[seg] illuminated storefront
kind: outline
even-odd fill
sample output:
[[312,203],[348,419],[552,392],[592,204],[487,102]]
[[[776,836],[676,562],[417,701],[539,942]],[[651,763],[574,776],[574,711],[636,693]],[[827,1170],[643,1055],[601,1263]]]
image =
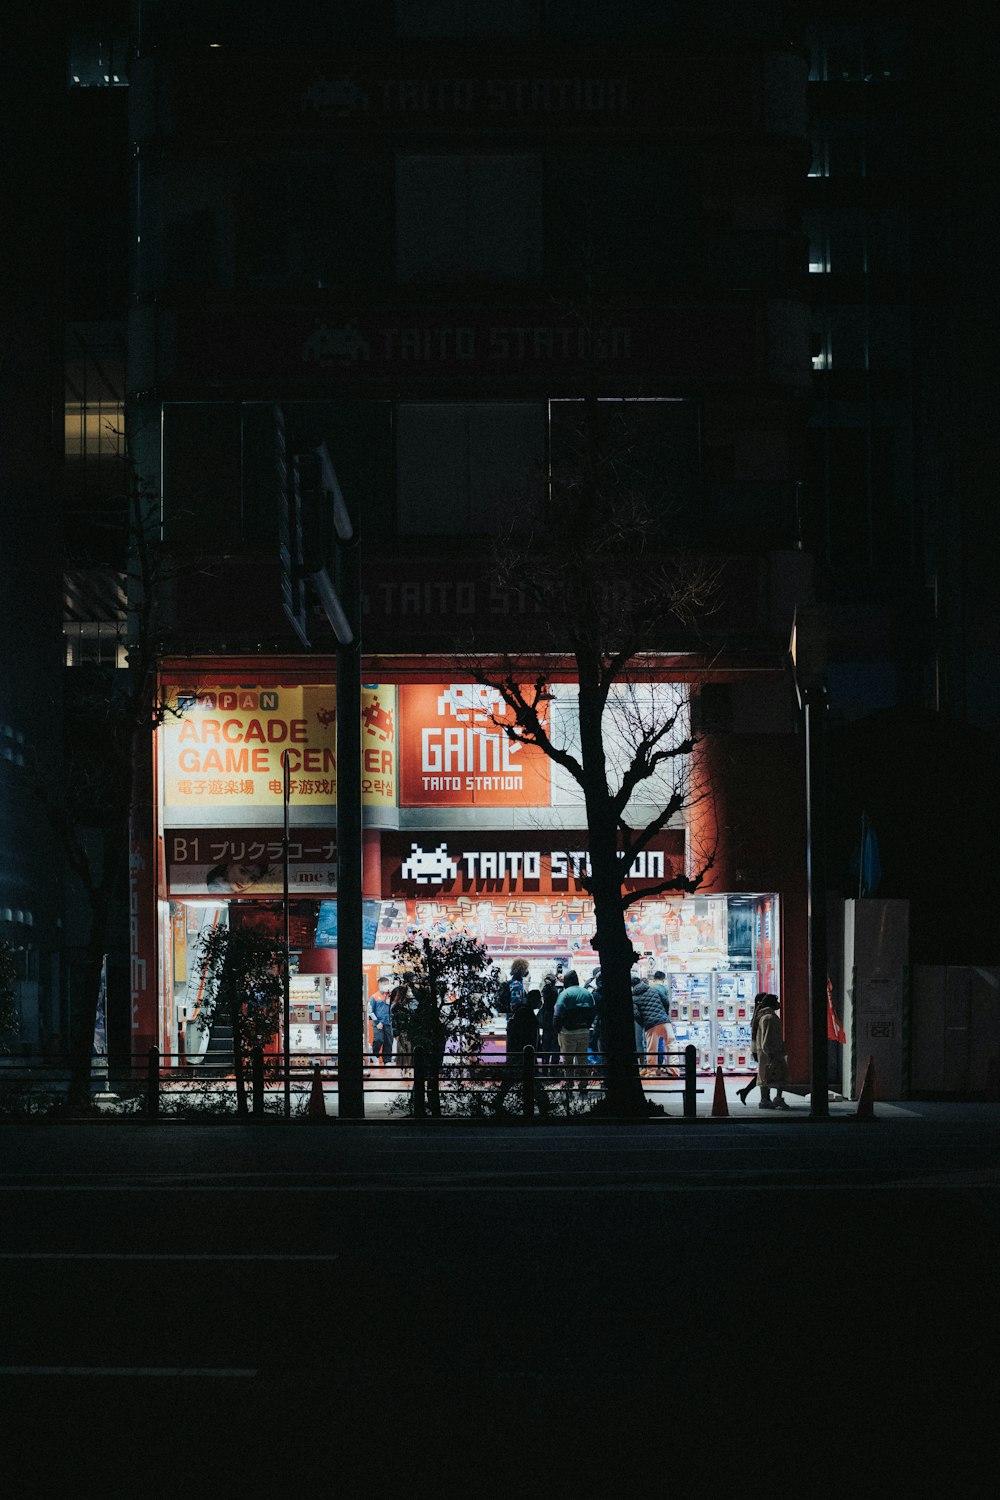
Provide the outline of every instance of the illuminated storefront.
[[[198,948],[205,931],[226,922],[280,933],[282,921],[282,755],[291,765],[289,868],[291,943],[291,1048],[298,1054],[322,1057],[337,1051],[337,973],[335,692],[330,682],[258,669],[250,681],[216,663],[198,682],[189,663],[162,670],[168,711],[156,741],[156,934],[148,965],[160,975],[154,1014],[139,1015],[161,1049],[195,1068],[210,1054],[211,1040],[197,1025],[203,987]],[[561,962],[587,980],[597,967],[592,903],[584,886],[589,858],[580,789],[566,771],[535,748],[519,746],[500,731],[505,707],[494,693],[470,683],[408,681],[400,668],[397,681],[366,686],[363,692],[364,932],[366,996],[393,967],[393,947],[410,932],[467,932],[483,940],[504,972],[514,957],[527,958],[533,986]],[[695,1043],[704,1069],[745,1070],[749,1063],[749,1003],[758,988],[781,992],[780,901],[778,890],[678,894],[662,891],[661,884],[692,869],[691,832],[681,815],[637,857],[625,885],[636,898],[625,918],[643,973],[668,975],[673,1025],[680,1044]],[[558,743],[572,744],[576,726],[575,685],[555,684],[546,726]],[[677,715],[677,735],[687,731],[687,690],[673,683],[646,683],[639,690],[646,708]],[[634,812],[637,825],[665,803],[666,788],[654,786]],[[610,765],[625,752],[612,714],[606,735]]]

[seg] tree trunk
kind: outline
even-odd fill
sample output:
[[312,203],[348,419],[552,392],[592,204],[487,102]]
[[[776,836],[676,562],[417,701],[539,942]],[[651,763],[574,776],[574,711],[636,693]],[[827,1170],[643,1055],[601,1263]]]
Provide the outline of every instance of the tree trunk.
[[604,698],[599,688],[596,665],[578,655],[580,688],[579,711],[584,788],[588,819],[592,898],[594,902],[596,931],[594,945],[600,955],[603,998],[603,1024],[607,1103],[609,1114],[626,1118],[646,1118],[648,1110],[638,1071],[631,994],[631,970],[636,957],[625,927],[621,882],[618,866],[618,827],[608,790],[603,735]]
[[93,1108],[91,1092],[91,1078],[93,1041],[102,969],[105,955],[106,915],[102,921],[98,908],[92,914],[90,939],[84,966],[83,994],[74,998],[69,1056],[70,1074],[66,1104],[69,1113],[89,1113]]
[[649,1113],[640,1078],[636,1053],[631,986],[631,971],[635,956],[627,935],[619,897],[610,911],[603,911],[595,896],[597,915],[597,935],[594,941],[601,959],[601,979],[604,1003],[602,1031],[604,1047],[608,1109],[610,1114],[627,1118],[643,1118]]
[[242,998],[239,988],[234,984],[231,993],[230,1011],[232,1027],[234,1069],[237,1103],[237,1114],[241,1119],[249,1116],[244,1066],[244,1053],[242,1015]]
[[427,1066],[427,1097],[429,1114],[439,1118],[441,1114],[440,1085],[440,1075],[443,1064],[444,1048],[444,1036],[435,1034],[430,1047]]

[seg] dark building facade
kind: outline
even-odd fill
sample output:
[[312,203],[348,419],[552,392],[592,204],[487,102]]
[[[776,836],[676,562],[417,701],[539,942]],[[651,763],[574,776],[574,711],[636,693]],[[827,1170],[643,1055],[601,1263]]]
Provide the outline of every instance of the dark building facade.
[[[867,815],[882,835],[884,893],[916,899],[915,944],[988,961],[975,902],[930,870],[912,798],[936,796],[950,861],[988,893],[991,815],[969,820],[958,781],[984,789],[995,772],[996,703],[988,406],[994,379],[968,283],[995,252],[975,224],[987,174],[955,169],[986,92],[973,18],[940,46],[916,21],[857,4],[571,5],[545,0],[506,5],[389,2],[339,8],[334,36],[327,6],[136,4],[129,22],[111,6],[74,31],[68,50],[66,393],[64,656],[73,725],[89,673],[122,662],[127,563],[121,502],[128,483],[120,416],[126,408],[130,458],[170,564],[159,598],[163,686],[185,703],[191,735],[231,734],[231,745],[156,736],[129,874],[131,1045],[197,1050],[188,969],[203,924],[274,904],[267,881],[219,900],[217,865],[268,865],[276,825],[273,764],[253,775],[252,695],[287,726],[330,708],[334,637],[315,607],[289,621],[280,527],[296,456],[325,443],[364,546],[364,702],[379,766],[365,793],[365,900],[412,922],[465,922],[505,953],[519,932],[538,965],[576,951],[586,892],[550,874],[586,846],[582,815],[557,787],[532,800],[445,797],[413,755],[461,712],[456,650],[539,646],[522,602],[495,584],[492,543],[559,473],[583,396],[597,393],[660,526],[661,547],[709,553],[721,569],[723,596],[696,653],[651,641],[642,666],[651,691],[686,694],[715,798],[715,863],[686,946],[660,940],[690,908],[650,910],[636,947],[700,983],[677,988],[677,1023],[713,1022],[702,1062],[715,1063],[727,968],[780,986],[794,1071],[808,1072],[801,729],[784,658],[796,609],[822,640],[829,746],[830,889],[849,895],[855,829]],[[337,983],[331,934],[337,793],[318,719],[292,818],[309,833],[299,882],[302,1045],[326,1046]],[[680,817],[660,855],[688,862],[709,834]],[[461,874],[437,887],[419,862],[442,846]],[[367,950],[369,984],[392,959],[382,942]],[[523,881],[529,855],[559,913]]]
[[[785,990],[788,1040],[800,1077],[807,1071],[803,833],[796,795],[801,757],[785,658],[795,604],[809,601],[812,573],[795,531],[799,441],[810,400],[808,306],[798,199],[807,168],[805,52],[782,35],[766,7],[734,23],[696,6],[680,31],[648,7],[624,7],[617,19],[552,5],[500,11],[402,5],[357,9],[333,46],[322,16],[301,12],[277,34],[213,13],[179,25],[177,7],[143,8],[130,84],[136,215],[129,368],[131,447],[160,502],[163,539],[182,565],[165,600],[163,690],[183,711],[159,734],[155,815],[138,834],[136,1043],[198,1054],[196,940],[205,927],[274,906],[277,746],[301,734],[301,774],[293,779],[298,947],[293,1047],[319,1052],[331,1044],[337,996],[332,873],[337,787],[329,765],[334,640],[311,615],[307,654],[283,613],[277,525],[294,456],[325,442],[364,548],[365,896],[372,921],[364,957],[370,989],[408,925],[435,932],[461,926],[485,938],[498,960],[523,951],[536,979],[559,960],[593,968],[583,803],[546,765],[508,763],[460,657],[463,640],[485,653],[542,648],[522,598],[495,583],[493,539],[541,498],[568,458],[582,399],[594,393],[622,441],[622,460],[660,519],[656,547],[712,554],[724,578],[720,606],[700,644],[650,640],[635,666],[645,694],[711,728],[703,755],[714,807],[679,815],[633,880],[697,868],[698,849],[714,846],[714,868],[695,898],[652,899],[633,908],[632,938],[646,966],[670,973],[678,1038],[695,1040],[704,1067],[748,1065],[747,1000],[758,985]],[[551,712],[572,717],[575,686],[561,671]]]
[[11,945],[17,977],[17,1034],[0,1038],[0,1047],[29,1046],[35,1049],[59,1021],[63,893],[58,849],[43,812],[42,794],[56,794],[61,780],[62,688],[59,630],[61,527],[58,410],[61,370],[63,212],[61,143],[65,92],[60,53],[50,47],[44,18],[27,19],[11,39],[5,76],[5,138],[8,160],[3,193],[4,229],[0,245],[0,380],[5,418],[0,454],[0,643],[0,939]]

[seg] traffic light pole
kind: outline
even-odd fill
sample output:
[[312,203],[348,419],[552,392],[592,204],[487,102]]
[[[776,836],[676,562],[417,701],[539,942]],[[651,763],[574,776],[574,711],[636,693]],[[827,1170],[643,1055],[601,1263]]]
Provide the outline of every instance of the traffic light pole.
[[826,692],[822,684],[803,687],[802,696],[805,748],[805,792],[807,883],[808,967],[811,1027],[811,1119],[829,1118],[829,1092],[827,1034],[827,976],[828,972],[825,837],[825,724]]
[[[336,637],[337,882],[338,1101],[340,1118],[364,1119],[365,998],[363,976],[361,678],[361,578],[360,539],[353,525],[325,443],[295,454],[290,483],[286,486],[280,547],[283,576],[282,594],[284,610],[304,647],[312,649],[306,611],[310,593],[320,604]],[[277,447],[284,454],[284,430],[282,417]]]
[[338,1093],[340,1118],[364,1119],[364,1035],[365,1001],[363,979],[361,741],[361,569],[359,536],[355,533],[348,539],[338,539],[335,549],[335,589],[350,628],[350,641],[344,642],[338,633],[336,700],[337,817]]

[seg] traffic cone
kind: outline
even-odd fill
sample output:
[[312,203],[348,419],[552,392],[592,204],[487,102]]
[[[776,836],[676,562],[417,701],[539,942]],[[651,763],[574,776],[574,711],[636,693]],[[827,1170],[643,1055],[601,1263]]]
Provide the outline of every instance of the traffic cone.
[[321,1078],[320,1064],[314,1064],[313,1075],[307,1115],[310,1120],[327,1119],[327,1112]]
[[713,1102],[711,1113],[711,1117],[728,1117],[729,1113],[724,1081],[722,1065],[718,1065],[716,1073],[715,1086]]
[[873,1056],[870,1055],[868,1061],[854,1119],[875,1120],[874,1105],[877,1090],[877,1078]]

